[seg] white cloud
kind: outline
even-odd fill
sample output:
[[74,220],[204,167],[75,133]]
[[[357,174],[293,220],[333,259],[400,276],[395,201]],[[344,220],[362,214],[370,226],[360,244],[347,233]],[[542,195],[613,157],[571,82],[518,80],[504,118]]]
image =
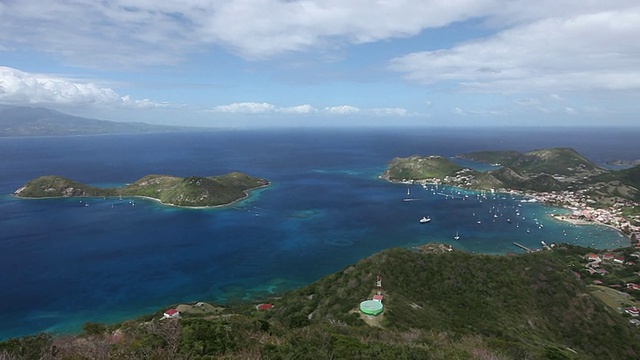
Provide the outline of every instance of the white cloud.
[[361,109],[352,106],[346,105],[342,105],[344,106],[325,107],[324,110],[327,113],[331,114],[346,115],[350,115],[360,113]]
[[406,116],[407,114],[407,110],[403,108],[375,108],[370,110],[370,113],[377,116]]
[[281,113],[298,114],[308,114],[317,112],[317,109],[316,109],[312,106],[308,104],[304,104],[304,105],[289,107],[280,108],[276,109],[276,111]]
[[616,90],[640,89],[640,44],[636,39],[640,29],[640,8],[636,7],[621,11],[609,11],[545,19],[507,29],[489,38],[461,44],[450,49],[412,53],[392,60],[391,69],[405,74],[406,78],[420,83],[453,82],[466,89],[475,91],[512,93],[543,90],[564,91],[593,89]]
[[213,112],[229,113],[252,114],[256,114],[269,113],[275,111],[275,106],[271,104],[267,103],[247,102],[242,102],[240,103],[235,103],[224,105],[217,106],[212,109]]
[[75,80],[53,75],[28,73],[13,68],[0,66],[0,103],[19,105],[37,105],[62,107],[112,107],[117,106],[143,108],[166,107],[170,104],[154,102],[148,99],[138,100],[132,99],[128,96],[121,96],[110,88],[99,86],[91,82],[79,82]]
[[222,47],[249,59],[261,59],[293,51],[306,51],[312,49],[333,49],[350,44],[359,44],[414,36],[429,28],[437,28],[471,19],[484,19],[486,23],[497,28],[531,22],[557,15],[567,18],[578,14],[593,13],[607,9],[623,12],[638,2],[634,0],[620,0],[613,2],[597,0],[542,0],[534,2],[527,0],[514,0],[507,2],[499,0],[403,0],[385,1],[355,0],[198,0],[186,1],[176,0],[154,1],[128,0],[99,1],[31,0],[0,3],[0,42],[4,48],[27,48],[55,54],[77,64],[105,67],[140,65],[177,64],[190,53],[206,49],[217,51]]

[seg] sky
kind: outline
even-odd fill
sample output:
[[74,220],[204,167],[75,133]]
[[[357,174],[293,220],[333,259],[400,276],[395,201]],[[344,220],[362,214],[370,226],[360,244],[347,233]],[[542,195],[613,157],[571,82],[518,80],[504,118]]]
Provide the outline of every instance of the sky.
[[157,124],[222,127],[405,126],[640,126],[640,2],[634,0],[241,0],[0,0],[0,105],[41,106],[80,116],[116,121],[140,121]]

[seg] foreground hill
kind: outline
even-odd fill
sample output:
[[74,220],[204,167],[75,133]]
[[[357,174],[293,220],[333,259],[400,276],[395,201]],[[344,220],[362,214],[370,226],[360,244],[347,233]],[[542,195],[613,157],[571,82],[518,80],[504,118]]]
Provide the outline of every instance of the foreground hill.
[[[55,338],[44,334],[0,343],[0,351],[18,358],[39,358],[54,351],[61,358],[86,359],[90,358],[227,359],[370,359],[375,358],[430,359],[631,359],[640,357],[640,333],[622,316],[593,296],[575,272],[588,249],[563,248],[550,251],[513,256],[474,255],[456,251],[423,253],[404,249],[392,249],[381,252],[307,286],[272,300],[273,309],[259,312],[252,305],[239,305],[226,308],[214,307],[208,304],[180,305],[181,319],[160,319],[163,311],[137,320],[113,325],[85,324],[82,336]],[[376,317],[361,315],[357,310],[359,302],[372,296],[375,291],[377,275],[381,275],[385,311]]]
[[158,132],[181,131],[182,129],[178,127],[154,125],[138,122],[120,122],[92,119],[69,115],[61,112],[41,107],[3,106],[0,110],[0,137],[23,136],[45,136],[68,135],[87,135],[129,133],[143,133]]
[[148,175],[131,184],[121,188],[98,188],[83,184],[58,176],[45,176],[31,180],[14,192],[16,196],[28,198],[61,197],[143,196],[156,199],[165,204],[190,207],[213,206],[228,204],[245,197],[247,190],[268,185],[268,181],[236,172],[220,176],[204,177],[193,176],[184,178],[165,175]]

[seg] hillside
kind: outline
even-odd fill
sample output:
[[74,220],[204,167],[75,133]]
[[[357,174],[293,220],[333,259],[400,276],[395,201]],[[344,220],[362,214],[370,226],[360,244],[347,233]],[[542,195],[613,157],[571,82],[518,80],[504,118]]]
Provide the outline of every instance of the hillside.
[[443,157],[439,156],[412,156],[405,158],[394,158],[388,164],[388,169],[383,173],[382,178],[392,181],[414,180],[437,179],[442,179],[446,176],[455,174],[457,171],[462,170],[462,167]]
[[3,106],[0,110],[0,137],[27,136],[85,135],[128,133],[138,133],[182,131],[179,127],[152,125],[139,122],[120,122],[92,119],[74,116],[57,111],[41,107]]
[[106,196],[142,196],[156,199],[165,204],[190,207],[209,206],[217,206],[231,203],[246,196],[246,191],[255,188],[268,185],[268,181],[236,172],[224,175],[208,177],[199,177],[193,176],[185,178],[163,175],[148,175],[127,186],[120,188],[98,188],[79,183],[59,176],[44,176],[30,181],[13,193],[19,197],[32,198],[55,197],[83,197]]
[[469,160],[489,164],[499,164],[505,167],[508,167],[520,173],[538,174],[543,172],[551,175],[556,174],[568,176],[580,174],[582,175],[587,174],[592,175],[603,171],[598,165],[585,158],[572,148],[553,148],[549,149],[534,150],[524,154],[514,151],[487,151],[475,152],[459,155],[457,157]]
[[[550,251],[511,256],[473,255],[457,251],[444,251],[425,253],[403,249],[392,249],[383,251],[300,289],[272,299],[273,309],[259,312],[253,305],[239,305],[223,308],[203,303],[176,306],[181,312],[181,319],[160,320],[163,311],[136,320],[110,326],[88,323],[83,328],[85,334],[74,338],[55,338],[42,334],[0,343],[0,354],[30,355],[35,359],[54,350],[63,358],[110,358],[207,359],[214,358],[237,359],[257,358],[270,359],[294,358],[299,359],[369,359],[373,358],[460,359],[629,359],[640,357],[640,332],[623,317],[591,294],[587,285],[577,277],[572,267],[582,265],[587,249],[567,247]],[[384,313],[375,317],[362,315],[356,310],[359,302],[373,295],[378,273],[382,276]]]

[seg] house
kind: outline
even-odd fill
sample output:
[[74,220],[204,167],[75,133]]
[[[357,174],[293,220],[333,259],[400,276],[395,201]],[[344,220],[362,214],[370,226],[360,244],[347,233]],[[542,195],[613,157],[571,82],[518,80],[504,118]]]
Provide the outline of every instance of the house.
[[381,302],[383,298],[383,296],[381,295],[377,295],[379,294],[373,296],[373,300],[376,301]]
[[256,309],[260,311],[262,311],[271,310],[273,307],[273,305],[268,303],[264,303],[256,306]]
[[631,319],[630,318],[629,323],[636,326],[640,326],[640,320],[636,319]]
[[629,289],[634,290],[640,290],[640,285],[638,285],[634,283],[627,283],[626,287]]
[[600,262],[601,260],[599,256],[597,254],[593,253],[590,253],[586,255],[586,257],[589,261],[594,262]]
[[164,320],[165,319],[174,318],[178,318],[180,314],[178,310],[174,309],[170,309],[166,311],[165,311],[163,315]]
[[613,262],[619,264],[623,264],[624,262],[624,258],[620,257],[617,257],[613,259]]
[[640,315],[640,310],[636,307],[632,307],[628,308],[624,308],[626,309],[624,311],[628,314],[634,317],[636,317]]
[[600,280],[595,280],[594,279],[593,284],[597,285],[601,285],[604,283]]
[[614,257],[615,256],[611,253],[605,253],[603,256],[603,260],[611,261]]

